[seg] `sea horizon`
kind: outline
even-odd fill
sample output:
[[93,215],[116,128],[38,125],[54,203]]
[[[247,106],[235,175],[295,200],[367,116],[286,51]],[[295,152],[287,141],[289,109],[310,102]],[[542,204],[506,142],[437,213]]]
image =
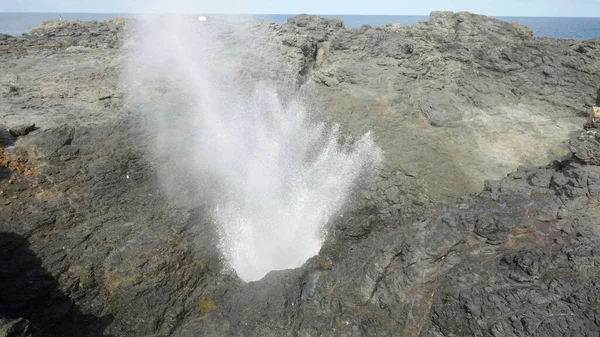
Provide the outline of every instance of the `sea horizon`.
[[[514,22],[526,25],[531,29],[536,37],[549,37],[573,39],[600,39],[600,17],[564,17],[542,16],[500,16],[486,15],[486,16],[508,22]],[[347,29],[358,28],[364,25],[369,25],[373,27],[378,27],[390,24],[399,24],[405,26],[411,26],[429,19],[430,14],[422,15],[355,14],[314,14],[310,13],[288,14],[254,14],[250,13],[228,14],[200,12],[196,13],[169,13],[175,14],[202,15],[224,17],[246,17],[251,19],[271,21],[277,24],[284,24],[289,17],[302,14],[315,15],[325,18],[340,18]],[[54,20],[61,16],[63,20],[76,20],[89,21],[114,19],[120,17],[133,17],[143,15],[156,15],[162,13],[123,13],[109,12],[105,13],[63,12],[0,12],[0,33],[17,36],[26,32],[48,20]],[[484,14],[472,13],[480,15]]]
[[[267,16],[271,15],[282,16],[294,16],[306,14],[308,15],[325,16],[395,16],[399,17],[404,16],[430,16],[431,13],[425,14],[336,14],[324,13],[316,14],[307,12],[295,13],[220,13],[198,12],[170,12],[166,13],[162,12],[143,12],[145,13],[125,12],[0,12],[0,14],[82,14],[116,15],[128,15],[151,14],[179,14],[202,15],[224,15],[235,16],[254,15]],[[491,17],[532,18],[577,18],[600,19],[600,16],[538,16],[516,15],[490,15],[466,11],[462,11],[464,12]],[[446,10],[433,11],[436,12],[442,12]]]

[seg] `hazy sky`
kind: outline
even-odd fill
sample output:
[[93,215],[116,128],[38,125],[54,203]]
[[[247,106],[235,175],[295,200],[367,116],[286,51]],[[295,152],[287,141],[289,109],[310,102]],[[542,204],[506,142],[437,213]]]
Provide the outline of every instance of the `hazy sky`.
[[111,13],[167,12],[226,13],[278,14],[378,14],[401,15],[426,15],[435,10],[468,11],[481,14],[499,16],[579,16],[596,17],[600,16],[600,0],[423,0],[417,1],[381,0],[224,0],[84,0],[0,0],[0,12],[94,12]]

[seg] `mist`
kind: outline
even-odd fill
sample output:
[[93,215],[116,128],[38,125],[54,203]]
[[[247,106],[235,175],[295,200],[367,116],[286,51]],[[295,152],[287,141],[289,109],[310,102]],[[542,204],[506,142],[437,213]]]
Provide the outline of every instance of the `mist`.
[[260,280],[268,271],[300,267],[308,258],[318,253],[327,232],[327,223],[343,210],[358,181],[370,175],[381,164],[382,154],[369,133],[351,142],[344,141],[339,125],[323,122],[323,106],[309,86],[296,86],[294,72],[275,81],[272,76],[255,75],[250,79],[239,71],[251,66],[252,51],[239,55],[231,55],[231,45],[243,45],[253,38],[249,30],[236,20],[220,21],[200,21],[193,15],[155,15],[138,20],[132,30],[128,47],[126,83],[134,91],[129,101],[143,111],[154,135],[151,154],[155,158],[162,187],[172,198],[193,207],[202,206],[207,208],[219,237],[218,246],[225,262],[245,281]]

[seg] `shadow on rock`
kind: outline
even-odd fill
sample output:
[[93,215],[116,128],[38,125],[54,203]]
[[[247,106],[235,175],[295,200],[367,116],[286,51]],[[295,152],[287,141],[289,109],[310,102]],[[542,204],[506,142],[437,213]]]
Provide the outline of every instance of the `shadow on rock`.
[[58,283],[54,277],[43,268],[41,261],[29,248],[27,240],[23,237],[14,233],[0,232],[0,336],[42,336],[46,337],[59,336],[97,336],[110,337],[101,333],[112,321],[112,317],[97,317],[81,313],[67,296],[58,289]]
[[9,169],[4,167],[0,167],[0,180],[5,180],[9,179],[12,173]]
[[13,146],[16,140],[16,136],[15,138],[9,131],[10,130],[4,130],[1,126],[0,128],[0,147],[6,147]]
[[1,126],[0,128],[0,181],[9,179],[12,173],[9,168],[3,166],[3,162],[2,153],[4,147],[14,146],[15,138],[10,134],[8,130],[4,130]]

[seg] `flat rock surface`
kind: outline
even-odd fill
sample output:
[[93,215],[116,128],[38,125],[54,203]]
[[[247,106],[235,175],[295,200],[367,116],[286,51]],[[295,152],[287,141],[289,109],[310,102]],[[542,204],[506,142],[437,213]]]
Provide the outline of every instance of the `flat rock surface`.
[[[264,22],[245,22],[254,39],[224,39],[215,47],[242,85],[292,74],[299,86],[315,88],[323,117],[341,123],[348,135],[355,136],[372,129],[386,156],[386,166],[375,186],[354,195],[355,208],[330,224],[329,235],[320,252],[299,269],[271,272],[262,281],[245,283],[223,265],[216,243],[216,231],[204,206],[181,203],[162,193],[156,173],[157,163],[147,154],[154,139],[138,106],[125,99],[135,94],[136,84],[124,81],[126,50],[136,43],[127,37],[127,22],[48,22],[22,37],[0,37],[0,334],[42,336],[594,336],[600,331],[599,237],[600,205],[600,137],[596,128],[582,130],[599,85],[600,41],[535,38],[526,27],[472,14],[439,12],[420,25],[345,30],[341,21],[298,15],[282,26]],[[8,129],[33,123],[37,128],[15,138]],[[148,104],[155,104],[174,93],[159,90]]]

